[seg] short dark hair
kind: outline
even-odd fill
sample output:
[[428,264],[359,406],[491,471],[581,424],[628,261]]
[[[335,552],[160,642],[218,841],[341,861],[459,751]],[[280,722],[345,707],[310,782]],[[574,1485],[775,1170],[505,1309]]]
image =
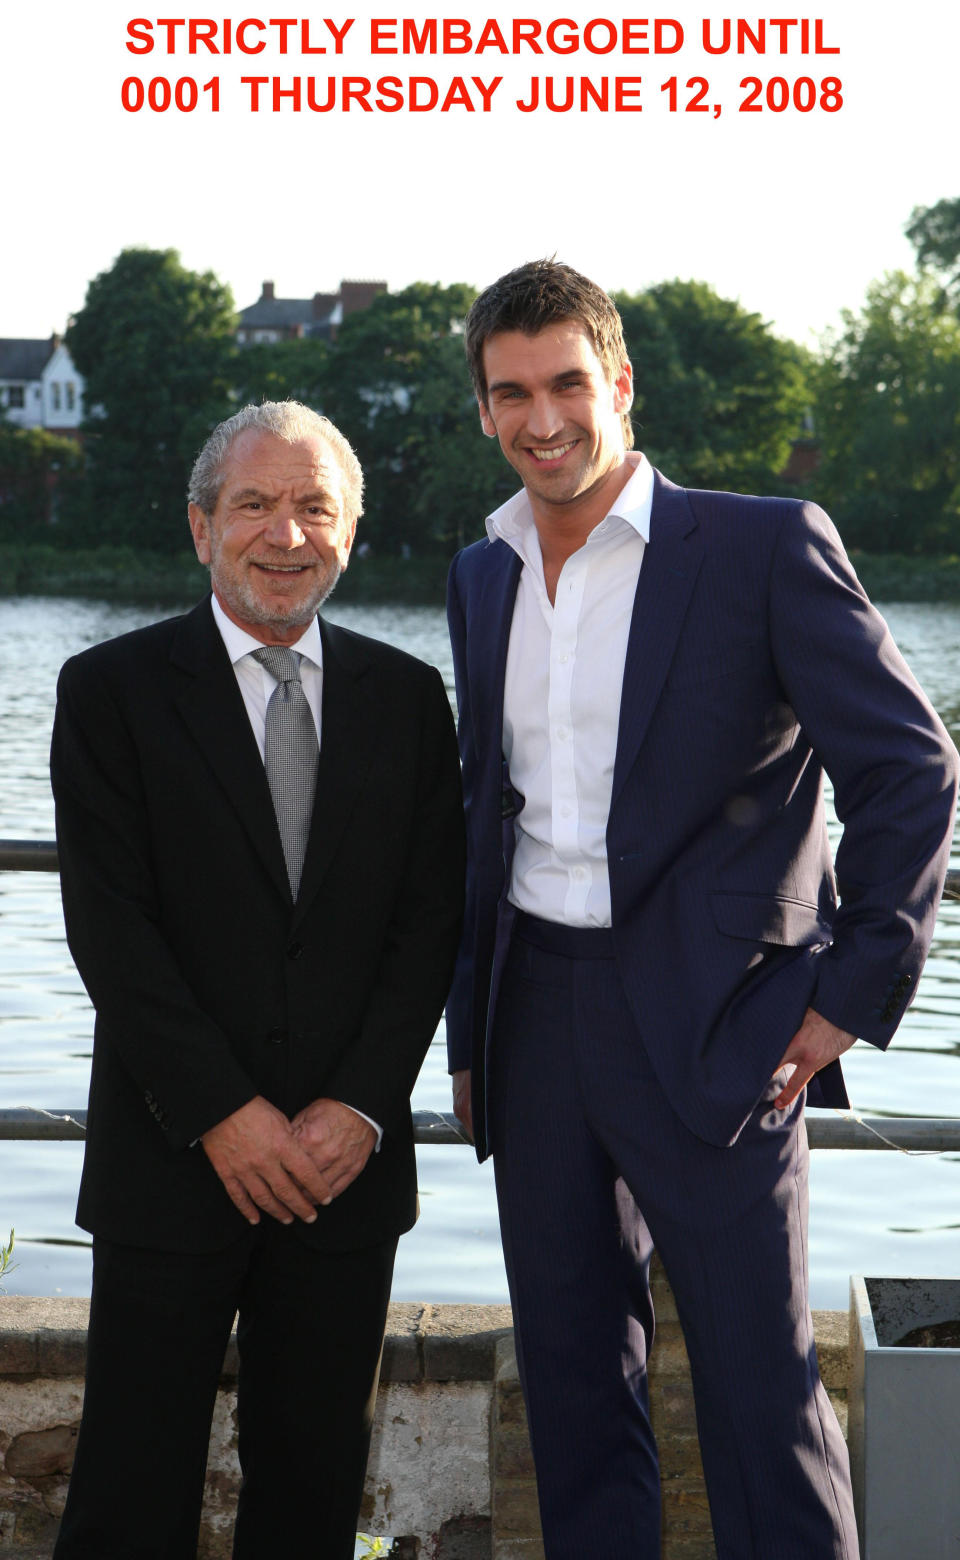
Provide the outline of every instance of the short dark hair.
[[[474,302],[465,321],[465,349],[476,396],[485,406],[488,392],[483,365],[483,346],[494,334],[517,330],[531,336],[554,322],[571,319],[583,327],[610,383],[615,381],[628,358],[620,316],[611,298],[602,288],[570,267],[554,260],[545,259],[529,262],[504,275],[483,291]],[[633,447],[633,431],[629,411],[622,416],[626,448]]]

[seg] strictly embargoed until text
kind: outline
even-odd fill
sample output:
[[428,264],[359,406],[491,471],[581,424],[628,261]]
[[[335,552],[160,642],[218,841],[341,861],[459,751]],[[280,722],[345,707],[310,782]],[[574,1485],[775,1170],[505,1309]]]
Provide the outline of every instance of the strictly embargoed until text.
[[[840,47],[822,18],[699,18],[694,25],[676,18],[489,18],[476,22],[463,17],[289,18],[135,17],[126,24],[125,49],[138,59],[138,73],[125,76],[120,88],[121,107],[129,113],[220,113],[227,109],[261,115],[488,113],[667,113],[720,118],[721,114],[837,114],[845,104],[839,69]],[[712,59],[723,62],[722,81],[717,90],[709,72]]]

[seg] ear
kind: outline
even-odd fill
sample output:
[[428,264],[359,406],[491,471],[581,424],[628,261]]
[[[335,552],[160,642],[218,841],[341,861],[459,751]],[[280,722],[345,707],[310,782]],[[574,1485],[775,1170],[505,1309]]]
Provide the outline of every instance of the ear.
[[346,569],[357,528],[357,517],[350,522],[344,522],[340,530],[336,548],[338,560],[342,569]]
[[628,412],[633,402],[633,381],[632,366],[629,360],[625,360],[613,385],[614,397],[614,410],[618,413]]
[[482,429],[485,435],[489,438],[493,438],[497,437],[497,429],[486,404],[478,398],[478,407]]
[[209,517],[196,503],[192,502],[188,506],[188,518],[197,557],[202,565],[209,566],[212,558],[210,540]]

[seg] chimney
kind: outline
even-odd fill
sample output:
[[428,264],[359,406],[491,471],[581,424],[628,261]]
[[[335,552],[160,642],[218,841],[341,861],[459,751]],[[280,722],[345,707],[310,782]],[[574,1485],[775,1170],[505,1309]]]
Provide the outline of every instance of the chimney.
[[268,301],[275,301],[275,285],[273,281],[264,281],[262,284],[261,302]]
[[357,280],[343,279],[341,283],[340,294],[344,316],[368,308],[372,303],[377,295],[388,291],[386,280]]

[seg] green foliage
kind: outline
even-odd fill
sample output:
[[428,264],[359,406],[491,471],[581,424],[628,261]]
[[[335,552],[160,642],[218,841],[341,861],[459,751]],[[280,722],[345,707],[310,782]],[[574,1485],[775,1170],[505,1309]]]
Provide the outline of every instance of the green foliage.
[[854,551],[853,557],[854,566],[864,588],[872,600],[882,604],[898,602],[960,601],[960,556],[953,554],[938,554],[925,556]]
[[18,1265],[10,1261],[13,1254],[15,1242],[15,1231],[11,1229],[8,1244],[0,1243],[0,1278],[14,1271]]
[[361,557],[355,553],[337,587],[335,601],[337,605],[382,602],[415,605],[443,605],[450,562],[450,551],[418,551],[405,558],[380,551]]
[[131,546],[107,545],[91,548],[64,547],[50,543],[0,543],[0,596],[11,594],[58,596],[82,596],[100,599],[185,607],[197,601],[209,587],[209,575],[199,564],[193,551],[170,554]]
[[[171,556],[131,549],[66,550],[42,544],[0,544],[0,597],[19,594],[90,597],[105,600],[146,603],[157,608],[157,615],[191,606],[205,590],[208,578],[192,554]],[[337,588],[334,604],[375,603],[443,606],[449,558],[440,554],[418,555],[408,561],[379,554],[365,559],[354,559]],[[925,556],[854,551],[855,567],[870,597],[878,601],[960,601],[960,556],[935,554]]]
[[[211,277],[186,272],[174,251],[128,250],[90,286],[85,306],[68,335],[68,344],[86,381],[88,469],[80,502],[70,507],[70,543],[80,547],[102,542],[171,551],[182,547],[183,492],[191,460],[210,427],[239,403],[293,397],[329,415],[356,447],[366,475],[366,508],[360,534],[376,558],[442,559],[482,533],[483,517],[514,491],[517,482],[494,442],[483,438],[462,349],[461,324],[475,293],[466,285],[415,284],[346,317],[334,342],[303,340],[236,348],[229,294]],[[804,364],[800,350],[775,338],[760,319],[701,284],[672,282],[620,302],[637,370],[643,447],[673,475],[690,483],[770,491],[807,405]]]
[[808,358],[796,344],[777,338],[757,314],[748,312],[736,301],[722,298],[706,283],[676,280],[659,284],[638,295],[616,295],[634,371],[636,396],[633,417],[638,445],[671,478],[685,485],[763,493],[781,491],[784,483],[778,475],[787,461],[793,440],[800,435],[810,400]]
[[954,199],[942,199],[931,206],[915,208],[906,227],[906,233],[916,252],[919,265],[929,267],[946,276],[943,298],[953,295],[955,302],[960,303],[960,198]]
[[235,403],[239,406],[270,400],[294,399],[318,411],[322,411],[329,379],[329,345],[321,340],[307,338],[267,344],[257,344],[236,347],[231,372]]
[[185,533],[185,488],[194,456],[212,427],[230,411],[230,372],[234,332],[232,295],[211,273],[200,274],[184,269],[175,250],[128,249],[90,284],[83,308],[67,332],[66,343],[85,382],[86,473],[81,493],[69,512],[71,538],[76,545],[123,542],[171,551],[182,549]]
[[56,518],[63,495],[69,493],[76,482],[82,465],[82,451],[74,440],[37,429],[20,429],[0,420],[0,542],[35,541],[47,532],[50,525]]
[[[495,442],[483,438],[462,350],[461,324],[474,295],[470,286],[417,283],[348,316],[334,341],[303,340],[236,348],[230,293],[212,276],[185,271],[174,251],[127,250],[94,282],[66,341],[86,382],[86,472],[79,493],[70,479],[79,458],[75,449],[50,436],[0,428],[0,540],[16,550],[36,534],[54,462],[61,464],[59,543],[87,550],[83,573],[91,581],[126,555],[136,597],[148,589],[134,561],[148,551],[176,554],[184,549],[184,491],[190,464],[211,426],[243,402],[293,397],[329,415],[356,447],[366,475],[366,508],[359,537],[373,552],[353,564],[342,594],[380,598],[395,560],[405,569],[404,590],[421,600],[455,548],[481,535],[483,519],[517,484]],[[888,277],[872,286],[862,313],[845,313],[842,328],[824,343],[821,361],[774,334],[762,319],[703,283],[675,280],[618,299],[636,379],[635,423],[640,446],[670,475],[686,484],[766,493],[783,489],[782,471],[814,401],[822,465],[811,485],[840,521],[848,542],[864,549],[916,553],[960,550],[960,321],[944,304],[943,273],[960,275],[960,200],[915,210],[908,230],[922,261],[938,273]],[[34,564],[19,554],[18,577],[29,577]]]
[[483,516],[511,492],[515,486],[498,450],[482,437],[458,329],[475,294],[464,283],[446,287],[419,282],[396,294],[380,294],[369,308],[347,317],[330,352],[323,409],[353,443],[366,473],[366,500],[360,535],[376,552],[399,553],[405,544],[416,554],[440,550],[447,553],[482,534]]
[[832,511],[848,544],[869,550],[927,554],[960,549],[960,320],[941,307],[939,286],[932,277],[894,272],[871,285],[862,312],[844,311],[842,329],[826,338],[819,372],[816,419],[823,459],[814,484],[817,498]]

